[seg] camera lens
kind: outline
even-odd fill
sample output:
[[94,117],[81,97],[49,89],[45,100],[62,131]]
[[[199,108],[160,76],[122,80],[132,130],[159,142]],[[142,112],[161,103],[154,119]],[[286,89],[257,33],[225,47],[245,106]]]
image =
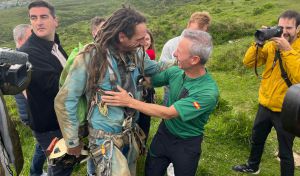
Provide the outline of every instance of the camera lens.
[[264,43],[264,41],[268,40],[273,37],[279,37],[281,36],[283,32],[283,28],[280,26],[273,26],[275,27],[271,27],[266,29],[260,29],[256,31],[255,36],[256,39],[259,44]]

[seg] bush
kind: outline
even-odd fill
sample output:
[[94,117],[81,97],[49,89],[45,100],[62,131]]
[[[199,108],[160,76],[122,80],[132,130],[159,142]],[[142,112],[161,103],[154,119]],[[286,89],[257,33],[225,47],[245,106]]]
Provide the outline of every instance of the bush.
[[274,4],[268,3],[262,6],[264,7],[262,8],[266,9],[270,9],[274,7]]
[[216,45],[222,44],[230,40],[233,40],[241,38],[247,36],[252,35],[255,28],[255,26],[253,23],[249,23],[236,21],[229,20],[225,22],[213,22],[209,30],[212,35],[214,40],[214,44]]
[[264,9],[262,8],[254,8],[253,12],[253,16],[254,14],[255,16],[263,13],[264,11]]
[[252,123],[253,123],[252,120],[246,113],[242,112],[238,112],[229,115],[225,115],[223,120],[222,120],[224,124],[223,134],[234,139],[240,140],[246,142],[248,142],[248,140],[251,135]]
[[216,7],[215,6],[212,10],[212,12],[218,14],[216,13],[221,13],[222,11],[220,8]]
[[215,110],[214,110],[213,114],[216,115],[221,114],[228,111],[231,111],[233,108],[229,103],[228,101],[220,97],[219,96],[219,100]]
[[208,123],[205,128],[207,132],[204,133],[210,138],[222,140],[234,140],[244,144],[248,144],[251,133],[253,121],[253,112],[256,110],[257,106],[251,107],[251,112],[244,109],[234,108],[230,102],[224,98],[220,97],[216,109],[212,114],[210,118]]
[[246,68],[244,67],[242,62],[243,58],[244,55],[251,42],[248,40],[235,40],[225,45],[219,46],[217,46],[214,50],[212,57],[208,64],[208,68],[212,71],[232,71],[237,72],[241,74],[243,74],[246,72]]
[[219,114],[216,117],[215,113],[211,118],[211,121],[207,124],[206,129],[209,132],[206,132],[207,136],[214,138],[224,139],[225,137],[227,141],[227,139],[236,140],[245,144],[247,144],[251,135],[252,123],[253,123],[251,117],[247,114],[243,112],[239,112],[227,111],[226,112]]

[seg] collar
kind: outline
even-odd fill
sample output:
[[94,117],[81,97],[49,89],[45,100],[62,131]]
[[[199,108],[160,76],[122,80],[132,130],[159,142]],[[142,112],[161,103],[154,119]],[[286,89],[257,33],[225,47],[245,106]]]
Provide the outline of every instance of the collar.
[[111,54],[115,56],[116,55],[132,55],[136,54],[137,50],[133,51],[125,51],[121,52],[118,48],[114,47],[111,45],[109,46],[108,47],[108,48]]
[[36,35],[32,29],[32,34],[29,39],[30,40],[35,41],[33,42],[37,42],[49,51],[51,51],[55,42],[57,44],[60,45],[60,42],[58,34],[55,33],[55,36],[54,41],[49,41],[41,38]]
[[187,76],[186,75],[184,71],[183,70],[182,76],[183,82],[188,82],[201,79],[206,77],[208,75],[208,71],[206,67],[205,70],[206,71],[205,74],[202,75],[195,78],[191,78]]

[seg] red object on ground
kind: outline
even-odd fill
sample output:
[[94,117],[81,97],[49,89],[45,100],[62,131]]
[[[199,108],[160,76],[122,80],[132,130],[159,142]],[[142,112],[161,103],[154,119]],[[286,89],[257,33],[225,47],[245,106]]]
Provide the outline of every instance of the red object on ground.
[[55,145],[59,140],[60,139],[56,137],[54,138],[53,138],[51,142],[46,151],[46,155],[49,156],[52,151],[53,150]]

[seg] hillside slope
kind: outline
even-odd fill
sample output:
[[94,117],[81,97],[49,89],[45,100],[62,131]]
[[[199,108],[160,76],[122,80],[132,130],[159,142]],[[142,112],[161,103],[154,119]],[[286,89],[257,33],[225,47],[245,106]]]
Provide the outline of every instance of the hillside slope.
[[[217,109],[210,118],[209,122],[206,127],[206,131],[202,149],[202,153],[197,172],[197,176],[219,176],[238,175],[230,170],[234,164],[246,162],[249,152],[251,129],[257,108],[257,94],[260,80],[254,75],[253,70],[248,70],[244,68],[241,61],[247,48],[253,40],[253,36],[256,29],[263,25],[270,26],[276,25],[278,15],[283,11],[289,9],[300,11],[300,0],[270,0],[266,1],[254,0],[144,0],[55,0],[51,1],[55,5],[60,23],[58,32],[61,36],[62,44],[68,52],[80,42],[86,43],[91,41],[89,25],[89,20],[96,15],[107,17],[115,10],[121,7],[123,3],[131,6],[142,12],[148,18],[148,26],[154,34],[157,52],[160,52],[164,43],[169,39],[180,34],[185,27],[189,16],[195,11],[209,11],[213,18],[210,32],[214,39],[214,49],[212,57],[208,64],[209,70],[218,83],[220,91],[220,102]],[[27,10],[26,6],[0,10],[0,47],[14,47],[12,32],[14,26],[21,23],[28,23]],[[25,161],[23,172],[24,176],[28,175],[33,149],[34,140],[29,129],[23,126],[19,121],[14,100],[11,96],[6,96],[9,111],[17,124],[21,139]],[[276,135],[273,131],[267,141],[261,165],[261,176],[280,175],[279,164],[274,154],[277,150],[277,144]],[[153,119],[151,123],[151,132],[148,144],[149,145],[160,121]],[[144,158],[140,158],[138,166],[138,175],[143,175]],[[85,166],[77,167],[73,175],[85,175]],[[294,150],[300,153],[300,141],[296,138]],[[157,89],[157,101],[161,103],[162,95],[162,89]],[[295,175],[300,175],[300,171],[297,167]]]

